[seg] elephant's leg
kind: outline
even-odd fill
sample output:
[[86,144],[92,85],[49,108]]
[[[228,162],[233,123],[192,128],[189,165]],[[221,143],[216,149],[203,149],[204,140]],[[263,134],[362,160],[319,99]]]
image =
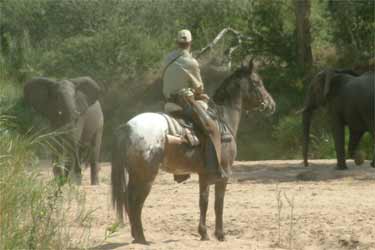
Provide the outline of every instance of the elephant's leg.
[[66,179],[65,173],[66,174],[65,164],[63,164],[63,160],[59,156],[55,155],[52,160],[53,170],[54,177],[58,184],[61,185],[65,184],[66,180]]
[[61,155],[58,156],[60,161],[63,163],[63,167],[64,171],[63,170],[64,175],[64,179],[67,181],[71,175],[71,170],[73,169],[73,165],[72,149],[72,145],[70,141],[65,137],[61,139],[61,144],[62,148],[61,151]]
[[67,154],[65,138],[60,136],[56,138],[55,152],[53,152],[52,158],[53,172],[55,179],[59,184],[64,185],[67,180],[67,171],[66,154]]
[[363,131],[358,131],[350,130],[350,134],[349,141],[348,149],[349,157],[353,159],[354,159],[356,165],[360,165],[362,164],[364,160],[363,157],[361,157],[357,149],[358,147],[358,145],[364,133]]
[[102,139],[102,131],[100,131],[96,133],[93,143],[93,150],[91,151],[90,158],[91,181],[91,185],[98,185],[99,183],[99,178],[98,173],[100,169],[100,161],[99,163],[100,155],[100,151]]
[[66,170],[65,174],[66,178],[70,178],[70,181],[78,185],[80,185],[82,180],[82,175],[80,165],[80,159],[78,150],[79,150],[78,146],[70,146],[69,149],[68,158],[65,165]]
[[337,169],[342,170],[343,170],[347,169],[345,157],[345,129],[344,125],[341,121],[337,120],[339,121],[334,121],[333,126],[333,134],[337,159]]
[[79,121],[73,124],[72,123],[71,132],[68,136],[68,141],[71,145],[70,150],[71,154],[72,168],[73,173],[71,174],[72,180],[72,181],[78,185],[80,185],[82,181],[81,157],[80,146],[81,140],[83,135],[82,135],[84,127],[84,125],[81,120],[80,118]]
[[80,185],[82,181],[82,175],[81,166],[80,168],[81,163],[80,159],[79,150],[78,146],[75,146],[74,151],[75,152],[72,152],[73,157],[72,158],[72,167],[73,172],[71,177],[72,177],[74,183],[78,185]]
[[129,183],[127,193],[128,197],[127,204],[127,210],[129,219],[131,226],[131,233],[134,239],[133,243],[147,244],[144,234],[141,215],[142,215],[142,209],[145,201],[152,187],[153,179],[145,181],[140,179],[133,175],[129,175]]
[[215,230],[215,234],[216,238],[220,241],[222,241],[225,239],[223,225],[223,211],[224,199],[227,182],[223,181],[215,184],[215,215],[216,219]]
[[199,191],[200,195],[199,199],[200,215],[200,220],[198,228],[198,231],[201,236],[201,240],[209,240],[208,233],[207,235],[206,216],[208,206],[209,192],[209,185],[206,179],[206,178],[201,175],[199,177]]
[[59,178],[58,179],[63,177],[64,173],[63,169],[59,164],[58,162],[54,162],[53,165],[53,173],[55,178]]
[[372,167],[375,167],[375,132],[372,132],[371,135],[372,135],[373,145],[373,158],[371,164]]
[[79,143],[74,140],[74,135],[70,134],[65,137],[62,140],[64,164],[65,168],[65,178],[69,178],[72,182],[77,184],[81,184],[81,181],[82,177],[80,165],[79,148],[78,144]]

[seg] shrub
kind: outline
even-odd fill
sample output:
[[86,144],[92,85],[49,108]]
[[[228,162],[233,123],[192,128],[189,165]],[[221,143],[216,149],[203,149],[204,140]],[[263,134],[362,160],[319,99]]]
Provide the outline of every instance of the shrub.
[[293,158],[300,158],[302,150],[302,139],[301,134],[302,128],[301,117],[298,115],[290,115],[284,117],[280,119],[279,123],[275,127],[273,133],[273,137],[275,138],[280,156],[280,158],[284,159]]
[[[74,198],[65,194],[74,191],[70,185],[62,190],[58,182],[54,180],[47,181],[42,176],[39,167],[38,152],[43,152],[47,149],[54,150],[56,143],[56,136],[54,132],[48,134],[31,132],[27,126],[21,118],[30,111],[20,104],[19,93],[19,87],[10,80],[1,79],[0,84],[0,98],[0,221],[0,249],[68,249],[71,245],[69,228],[73,222],[68,221],[66,215]],[[77,208],[83,204],[78,201]],[[13,116],[9,116],[12,112]]]
[[63,244],[59,241],[60,235],[59,228],[61,221],[59,207],[61,207],[61,201],[60,188],[54,181],[48,182],[43,182],[33,168],[37,163],[35,154],[33,149],[39,144],[43,144],[44,136],[23,136],[18,134],[14,131],[13,123],[11,119],[4,117],[0,117],[0,238],[2,249],[63,249]]

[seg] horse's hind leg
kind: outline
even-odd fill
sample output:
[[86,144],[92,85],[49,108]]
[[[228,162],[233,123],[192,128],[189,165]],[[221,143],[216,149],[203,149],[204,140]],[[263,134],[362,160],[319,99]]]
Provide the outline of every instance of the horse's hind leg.
[[153,181],[153,177],[151,180],[141,180],[135,176],[129,175],[129,183],[127,193],[128,197],[127,204],[127,211],[131,226],[131,233],[134,239],[133,243],[147,244],[147,242],[144,235],[141,217],[142,210],[145,200],[149,193],[151,189]]
[[209,195],[209,185],[207,182],[206,178],[200,175],[199,178],[199,191],[200,195],[199,199],[200,215],[200,223],[199,221],[198,231],[201,236],[201,240],[209,240],[208,233],[207,235],[206,217]]
[[224,197],[227,183],[228,182],[224,181],[215,184],[215,215],[216,219],[215,230],[215,234],[216,238],[220,241],[222,241],[225,239],[223,227],[223,211]]

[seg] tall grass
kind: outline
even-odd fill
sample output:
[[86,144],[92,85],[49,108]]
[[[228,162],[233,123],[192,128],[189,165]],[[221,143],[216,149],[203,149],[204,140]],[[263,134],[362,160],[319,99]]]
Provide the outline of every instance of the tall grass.
[[0,119],[0,239],[1,249],[63,249],[63,245],[59,243],[59,222],[60,213],[59,209],[62,199],[60,188],[54,181],[44,182],[33,168],[37,164],[37,160],[34,149],[42,144],[46,137],[39,135],[34,136],[30,135],[23,136],[14,131],[13,122],[9,117],[2,116]]
[[[53,249],[62,250],[81,243],[82,239],[75,239],[74,244],[71,239],[72,233],[70,228],[77,223],[82,223],[82,218],[87,218],[85,209],[81,209],[82,205],[82,199],[76,199],[83,195],[72,186],[67,185],[63,187],[52,178],[45,178],[39,168],[40,162],[38,158],[38,152],[56,149],[58,132],[33,132],[29,129],[25,131],[22,127],[31,127],[31,124],[23,124],[22,114],[6,115],[20,100],[19,86],[10,80],[0,77],[0,132],[0,250],[15,249],[36,249],[40,250]],[[79,216],[71,217],[75,213],[79,213]],[[84,232],[79,233],[87,238]],[[81,230],[87,232],[87,227]]]
[[88,239],[89,235],[86,233],[91,229],[87,226],[78,232],[85,239],[75,238],[73,243],[71,227],[77,224],[87,223],[92,213],[84,208],[84,195],[72,186],[66,185],[62,187],[56,179],[45,178],[40,170],[40,162],[37,156],[37,149],[44,148],[50,148],[56,145],[56,134],[19,134],[15,128],[15,123],[13,118],[0,115],[0,249],[66,249],[70,247],[79,245]]

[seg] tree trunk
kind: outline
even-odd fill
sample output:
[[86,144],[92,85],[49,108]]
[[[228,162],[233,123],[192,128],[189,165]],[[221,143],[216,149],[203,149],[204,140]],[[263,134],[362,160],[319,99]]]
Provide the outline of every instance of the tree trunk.
[[296,29],[297,49],[297,60],[298,64],[301,68],[305,72],[309,70],[312,65],[313,61],[311,46],[310,20],[310,6],[311,8],[310,0],[295,0]]

